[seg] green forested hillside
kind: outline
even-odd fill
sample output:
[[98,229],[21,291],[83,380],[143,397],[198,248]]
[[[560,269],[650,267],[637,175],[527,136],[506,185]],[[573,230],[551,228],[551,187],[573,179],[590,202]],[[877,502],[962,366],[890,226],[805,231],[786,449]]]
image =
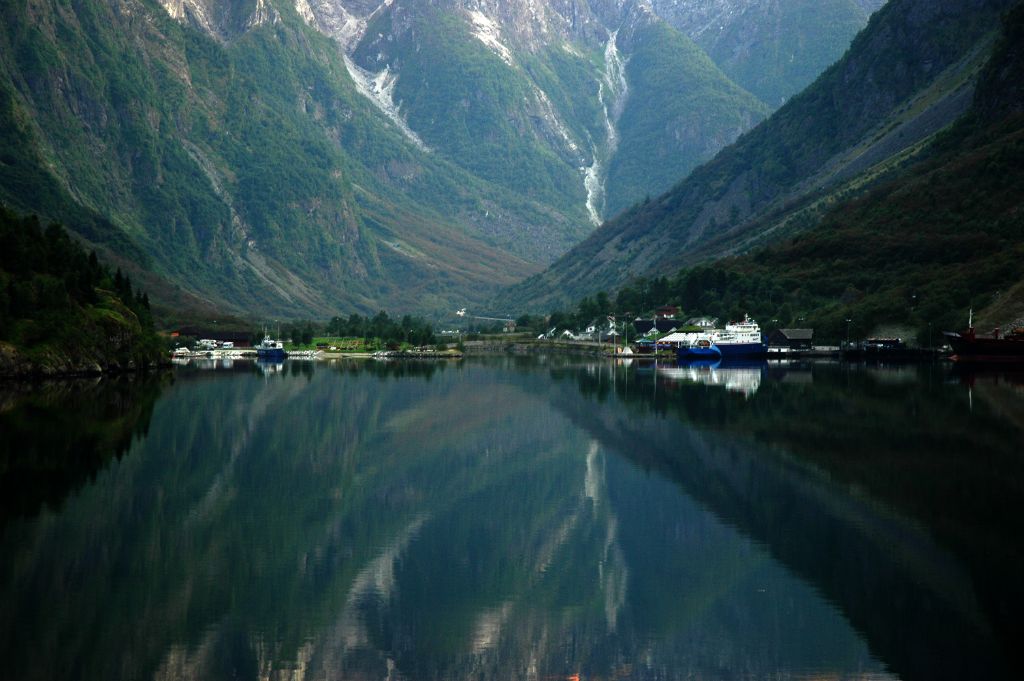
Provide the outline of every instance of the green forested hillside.
[[[762,106],[722,75],[688,40],[630,2],[579,34],[539,30],[527,45],[515,36],[514,16],[487,16],[463,3],[342,3],[315,8],[279,0],[259,4],[198,0],[167,4],[149,0],[13,0],[0,9],[0,201],[13,209],[63,221],[107,259],[144,279],[161,309],[247,312],[276,317],[387,309],[433,311],[481,303],[500,288],[536,271],[583,238],[608,207],[615,209],[661,188],[748,127],[765,112]],[[629,42],[635,83],[623,117],[623,162],[608,176],[619,109],[613,99],[607,43],[620,27],[633,33]],[[369,21],[360,39],[348,44],[325,27],[350,9]],[[528,3],[510,3],[511,11],[530,13]]]
[[401,101],[409,124],[429,146],[443,151],[460,165],[489,180],[518,192],[526,192],[569,211],[576,210],[583,221],[584,189],[577,164],[557,156],[558,142],[550,146],[531,120],[530,115],[540,116],[539,102],[530,104],[536,97],[526,74],[510,65],[472,35],[464,18],[436,7],[423,6],[400,18],[406,22],[402,27],[393,26],[393,15],[384,11],[368,26],[367,35],[391,38],[363,41],[354,55],[366,67],[377,69],[382,64],[391,65],[400,73],[394,98]]
[[583,169],[596,166],[602,199],[595,208],[601,217],[611,216],[646,195],[659,193],[766,115],[769,108],[727,78],[691,40],[654,15],[637,11],[626,2],[621,16],[593,28],[598,35],[569,40],[551,35],[546,43],[516,35],[516,29],[493,19],[491,43],[480,38],[480,28],[472,21],[491,21],[469,3],[453,1],[432,5],[397,2],[374,15],[352,56],[368,73],[396,77],[393,96],[413,129],[431,146],[480,176],[517,191],[539,197],[570,214],[587,206]]
[[849,41],[865,24],[871,9],[876,9],[883,0],[871,0],[863,6],[855,0],[783,0],[779,2],[721,2],[721,14],[699,21],[700,15],[693,16],[692,5],[683,6],[691,12],[679,11],[676,16],[668,6],[673,0],[654,0],[655,7],[682,30],[693,33],[696,41],[730,78],[774,108],[778,106],[813,82],[815,78],[838,58]]
[[98,261],[95,253],[87,255],[59,224],[51,224],[44,229],[36,217],[21,218],[0,207],[0,331],[0,376],[40,373],[53,374],[147,365],[159,360],[162,348],[154,332],[148,294],[133,289],[131,281],[118,270],[113,274]]
[[979,310],[1023,278],[1019,266],[1024,258],[1024,216],[1020,213],[1024,190],[1024,120],[1013,129],[1002,132],[980,130],[905,177],[832,210],[816,228],[800,236],[744,256],[718,261],[682,272],[669,282],[666,291],[687,310],[713,313],[724,319],[737,318],[747,311],[769,326],[813,326],[823,338],[843,338],[848,318],[855,338],[870,334],[880,325],[892,323],[916,328],[919,340],[939,341],[939,331],[964,327],[969,306]]
[[632,47],[626,69],[630,92],[619,121],[620,135],[618,150],[609,166],[606,215],[613,216],[646,196],[657,196],[768,114],[769,108],[727,78],[692,41],[663,22],[654,22],[637,29],[629,38]]

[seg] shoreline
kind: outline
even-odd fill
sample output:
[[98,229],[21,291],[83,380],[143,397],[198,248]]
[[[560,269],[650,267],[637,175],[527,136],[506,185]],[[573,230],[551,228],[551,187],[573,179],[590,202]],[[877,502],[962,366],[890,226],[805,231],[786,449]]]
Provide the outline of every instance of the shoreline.
[[43,356],[27,355],[11,345],[5,344],[0,349],[0,381],[29,382],[53,379],[86,378],[157,372],[172,366],[169,358],[153,357],[149,362],[136,363],[133,359],[122,364],[119,360],[93,356],[75,358],[64,352],[53,352]]

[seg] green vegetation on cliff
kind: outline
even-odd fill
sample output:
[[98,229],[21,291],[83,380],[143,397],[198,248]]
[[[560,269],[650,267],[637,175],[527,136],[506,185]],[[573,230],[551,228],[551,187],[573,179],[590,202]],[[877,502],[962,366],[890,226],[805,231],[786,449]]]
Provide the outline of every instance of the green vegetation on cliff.
[[[307,27],[293,11],[282,7],[281,20],[215,38],[173,20],[159,5],[129,3],[130,12],[93,0],[77,3],[49,0],[33,5],[17,0],[0,11],[0,199],[15,210],[63,222],[105,257],[146,282],[159,305],[180,309],[182,299],[230,311],[294,316],[380,308],[447,307],[537,269],[521,255],[544,261],[546,247],[562,250],[578,237],[575,224],[547,205],[476,177],[437,154],[424,154],[392,127],[355,87],[335,42]],[[539,239],[518,239],[517,228],[532,225]]]
[[94,252],[88,255],[56,222],[43,229],[36,216],[21,218],[0,206],[0,284],[0,374],[57,373],[95,370],[101,368],[142,366],[159,359],[161,347],[154,331],[148,295],[132,288],[131,281],[118,270],[114,275],[99,262]]
[[[842,50],[865,24],[869,13],[854,0],[786,0],[782,2],[746,3],[747,7],[721,22],[721,27],[705,27],[696,38],[698,43],[729,77],[773,107],[780,105],[809,84],[841,55]],[[873,0],[872,7],[881,4],[881,0]]]
[[655,21],[638,28],[629,40],[632,44],[625,70],[630,91],[619,123],[621,139],[618,150],[609,168],[607,214],[613,216],[644,197],[662,193],[767,115],[769,108],[729,79],[691,40],[663,22]]
[[409,126],[418,131],[428,146],[440,149],[461,166],[486,179],[518,192],[527,192],[554,206],[583,213],[584,191],[578,169],[557,155],[543,137],[538,124],[544,110],[532,83],[523,71],[510,65],[475,37],[463,18],[438,8],[420,7],[409,19],[411,26],[400,29],[392,25],[393,16],[383,11],[367,30],[369,36],[389,36],[397,39],[364,41],[355,54],[364,66],[377,71],[381,59],[399,69],[401,75],[395,87],[395,97],[408,117]]

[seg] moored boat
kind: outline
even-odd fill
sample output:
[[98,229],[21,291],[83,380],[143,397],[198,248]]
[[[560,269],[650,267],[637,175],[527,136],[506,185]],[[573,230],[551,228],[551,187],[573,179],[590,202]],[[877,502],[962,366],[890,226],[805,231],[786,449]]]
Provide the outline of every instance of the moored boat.
[[761,327],[748,316],[744,316],[742,322],[728,323],[723,330],[710,332],[707,336],[701,336],[687,347],[680,347],[677,357],[682,360],[704,357],[720,356],[724,359],[762,357],[768,355],[768,347],[761,335]]
[[943,332],[953,351],[952,360],[957,361],[1010,362],[1024,362],[1024,327],[1018,327],[1004,334],[997,327],[991,335],[983,336],[977,334],[973,325],[973,311],[971,311],[967,329],[962,332]]
[[265,336],[262,342],[255,346],[258,358],[265,360],[284,360],[289,354],[285,351],[283,341],[271,339],[269,336]]
[[767,346],[763,339],[759,325],[746,315],[742,322],[733,322],[726,325],[724,329],[711,331],[698,337],[687,345],[679,347],[677,351],[677,360],[688,361],[695,359],[720,357],[724,359],[738,359],[761,358],[767,356]]
[[745,315],[743,322],[728,323],[724,329],[718,333],[714,343],[724,359],[733,358],[758,358],[767,356],[767,346],[763,339],[759,325]]

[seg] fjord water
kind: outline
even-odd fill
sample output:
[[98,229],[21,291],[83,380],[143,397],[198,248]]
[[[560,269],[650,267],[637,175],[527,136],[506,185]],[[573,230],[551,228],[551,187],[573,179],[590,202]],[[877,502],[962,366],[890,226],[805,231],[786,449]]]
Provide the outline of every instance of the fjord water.
[[1024,398],[1019,377],[960,374],[945,366],[865,367],[834,365],[681,368],[505,358],[457,363],[284,364],[179,369],[171,379],[75,383],[4,396],[0,404],[0,513],[0,679],[43,679],[867,679],[1006,678],[1012,668],[1010,628],[1021,606]]

